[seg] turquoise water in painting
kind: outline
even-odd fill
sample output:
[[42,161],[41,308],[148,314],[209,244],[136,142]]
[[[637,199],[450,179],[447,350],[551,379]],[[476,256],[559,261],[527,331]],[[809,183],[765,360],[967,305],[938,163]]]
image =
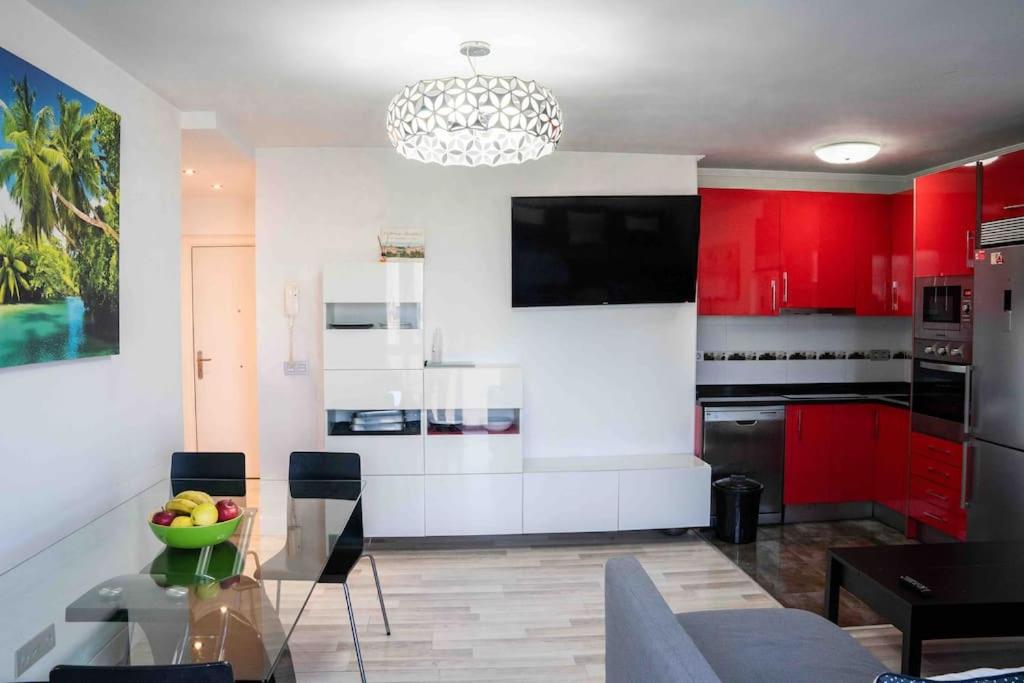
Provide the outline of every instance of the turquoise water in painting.
[[101,339],[88,333],[85,326],[85,313],[82,301],[79,297],[70,297],[61,302],[38,304],[12,304],[0,305],[0,368],[19,365],[96,356],[117,354],[119,349],[118,343]]

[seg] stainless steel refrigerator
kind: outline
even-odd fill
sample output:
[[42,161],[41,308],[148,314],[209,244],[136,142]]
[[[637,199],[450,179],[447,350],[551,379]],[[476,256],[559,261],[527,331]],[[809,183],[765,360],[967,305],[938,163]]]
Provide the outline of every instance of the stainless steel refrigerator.
[[1024,245],[1006,246],[987,246],[983,248],[975,262],[974,299],[975,314],[973,349],[974,366],[970,395],[972,419],[965,459],[968,541],[1024,539]]

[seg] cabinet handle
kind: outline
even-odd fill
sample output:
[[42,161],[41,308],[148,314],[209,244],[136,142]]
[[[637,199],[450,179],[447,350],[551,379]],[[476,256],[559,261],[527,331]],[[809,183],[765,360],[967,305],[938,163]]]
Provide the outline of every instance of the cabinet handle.
[[1017,204],[1013,204],[1007,205],[1003,207],[1003,210],[1011,210],[1020,209],[1024,208],[1024,203],[1019,203]]
[[938,521],[940,522],[947,523],[948,520],[936,514],[927,511],[923,511],[922,515]]
[[945,502],[949,502],[949,497],[938,493],[932,490],[926,488],[926,494],[941,501]]
[[777,283],[774,278],[770,281],[771,297],[771,309],[773,312],[777,310]]
[[897,313],[898,309],[898,283],[894,280],[892,283],[891,293],[892,301],[892,310]]
[[877,441],[880,436],[880,418],[879,411],[877,408],[874,412],[874,437]]
[[784,304],[788,303],[788,272],[784,270],[782,275],[783,279],[783,295],[782,299]]
[[948,449],[940,448],[932,444],[928,444],[927,449],[931,451],[945,454],[951,456],[952,452]]
[[931,473],[937,473],[943,476],[948,479],[949,477],[949,473],[937,469],[931,466],[927,466],[927,471]]

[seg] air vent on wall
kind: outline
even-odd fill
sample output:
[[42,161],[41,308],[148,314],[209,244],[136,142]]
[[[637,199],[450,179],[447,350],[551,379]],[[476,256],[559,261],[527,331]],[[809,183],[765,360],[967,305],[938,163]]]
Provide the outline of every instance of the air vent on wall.
[[982,223],[979,243],[979,247],[989,247],[1013,244],[1024,243],[1024,216]]

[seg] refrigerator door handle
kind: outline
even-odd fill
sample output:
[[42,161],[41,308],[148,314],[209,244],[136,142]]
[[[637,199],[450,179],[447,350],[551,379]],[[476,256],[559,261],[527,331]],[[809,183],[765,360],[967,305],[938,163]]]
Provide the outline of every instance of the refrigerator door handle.
[[963,419],[964,431],[965,435],[970,435],[973,431],[972,417],[973,419],[973,395],[974,373],[972,366],[964,366],[965,371],[964,384],[964,398]]
[[973,460],[973,455],[974,449],[973,442],[969,441],[963,444],[961,480],[961,485],[960,508],[965,510],[970,504],[969,496],[970,482],[970,476],[972,471],[971,464]]

